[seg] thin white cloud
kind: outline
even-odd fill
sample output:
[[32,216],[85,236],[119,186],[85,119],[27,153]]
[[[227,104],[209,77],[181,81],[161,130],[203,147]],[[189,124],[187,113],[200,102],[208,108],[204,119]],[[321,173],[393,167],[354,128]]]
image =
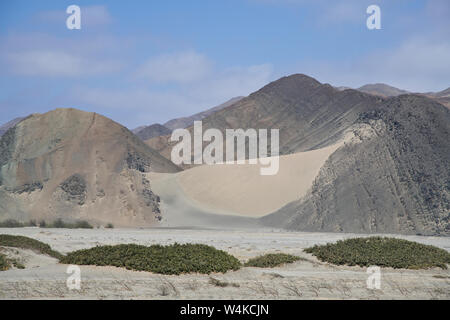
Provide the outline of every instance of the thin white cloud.
[[90,59],[75,55],[62,51],[36,50],[20,52],[8,53],[6,57],[9,70],[15,74],[21,75],[32,76],[57,77],[63,77],[86,76],[104,74],[119,70],[121,66],[120,62],[104,60],[93,61]]
[[125,64],[118,56],[120,45],[119,39],[105,35],[88,35],[84,37],[77,38],[65,37],[57,37],[41,33],[33,33],[27,34],[17,33],[13,33],[0,38],[0,67],[6,73],[17,75],[51,77],[76,77],[109,74],[116,72],[122,69]]
[[421,37],[407,39],[397,47],[390,49],[381,49],[357,60],[335,63],[328,61],[311,61],[299,63],[295,69],[300,72],[306,73],[318,78],[321,82],[329,82],[334,85],[356,87],[369,83],[384,83],[415,92],[437,91],[447,88],[450,84],[450,43],[434,39]]
[[188,83],[202,79],[210,73],[212,68],[212,63],[204,55],[191,51],[167,54],[156,56],[149,59],[142,65],[136,73],[136,77],[147,79],[153,82],[162,83],[168,83],[172,82],[177,83]]
[[189,93],[204,97],[207,99],[213,100],[219,103],[236,96],[245,96],[259,89],[268,83],[273,78],[273,68],[271,64],[263,64],[244,67],[235,67],[227,69],[223,71],[216,71],[214,75],[197,84],[196,86],[189,88]]
[[327,25],[330,24],[355,23],[360,23],[366,19],[364,3],[353,1],[333,1],[333,2],[324,4],[319,17],[319,23]]

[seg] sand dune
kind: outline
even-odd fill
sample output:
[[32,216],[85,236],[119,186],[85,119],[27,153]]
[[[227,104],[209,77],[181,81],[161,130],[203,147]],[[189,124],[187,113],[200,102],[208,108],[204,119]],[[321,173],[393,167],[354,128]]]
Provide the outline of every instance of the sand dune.
[[[174,189],[178,188],[183,192],[176,200],[180,201],[179,197],[184,197],[184,201],[189,202],[190,207],[194,206],[205,212],[219,214],[250,217],[259,217],[270,213],[280,208],[286,204],[302,197],[311,186],[320,169],[327,159],[341,144],[336,144],[328,147],[316,150],[280,156],[279,172],[272,176],[260,176],[260,165],[245,164],[241,165],[220,164],[216,165],[204,165],[174,174],[158,174],[152,178],[152,187],[161,197],[164,203],[167,191],[175,193]],[[171,191],[164,186],[171,183]]]

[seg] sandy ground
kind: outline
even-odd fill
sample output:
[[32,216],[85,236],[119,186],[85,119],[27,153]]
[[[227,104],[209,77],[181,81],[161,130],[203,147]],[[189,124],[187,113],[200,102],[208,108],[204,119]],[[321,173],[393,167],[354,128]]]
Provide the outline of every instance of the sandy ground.
[[174,174],[150,174],[153,190],[161,196],[161,189],[165,188],[164,184],[178,185],[177,187],[192,204],[206,211],[213,213],[251,217],[259,217],[273,212],[290,202],[298,199],[306,194],[322,166],[328,158],[342,143],[339,143],[328,147],[316,150],[288,155],[279,157],[279,170],[277,174],[264,176],[260,174],[260,164],[228,164],[206,165],[200,166]]
[[[204,243],[229,252],[243,261],[260,254],[272,252],[284,252],[301,256],[307,260],[275,268],[243,268],[237,271],[210,275],[191,274],[178,276],[166,276],[143,272],[138,272],[109,267],[81,266],[81,290],[69,290],[66,285],[67,277],[67,265],[58,264],[55,259],[25,250],[3,248],[1,252],[15,257],[25,264],[26,269],[16,269],[0,272],[0,299],[47,299],[51,298],[64,299],[450,299],[450,271],[436,268],[428,270],[407,270],[381,269],[381,290],[368,290],[366,283],[368,275],[365,268],[355,267],[337,267],[317,261],[314,257],[303,252],[302,249],[309,246],[362,235],[346,234],[290,232],[276,230],[250,229],[232,230],[176,228],[136,229],[106,229],[84,230],[20,228],[17,229],[0,229],[1,234],[12,234],[28,236],[50,244],[53,248],[64,253],[74,250],[91,247],[102,244],[135,243],[146,245],[156,244],[183,243]],[[435,245],[450,251],[450,238],[439,237],[397,236],[410,240]],[[219,287],[210,283],[210,277],[229,283],[227,287]]]

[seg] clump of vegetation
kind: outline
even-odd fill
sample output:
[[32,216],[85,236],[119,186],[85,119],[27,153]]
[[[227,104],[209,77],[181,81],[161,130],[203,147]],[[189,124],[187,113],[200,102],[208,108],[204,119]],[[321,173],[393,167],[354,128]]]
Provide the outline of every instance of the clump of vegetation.
[[445,250],[430,245],[426,245],[401,239],[382,237],[371,237],[367,238],[357,238],[337,241],[337,243],[317,246],[305,249],[305,252],[315,255],[319,260],[338,265],[347,265],[352,266],[356,265],[365,267],[374,265],[384,267],[415,269],[424,269],[434,267],[439,267],[445,269],[450,262],[450,253]]
[[0,222],[0,228],[15,228],[30,227],[34,227],[36,226],[36,222],[35,220],[31,220],[28,222],[20,222],[14,219],[7,219],[7,220]]
[[114,227],[115,226],[111,223],[109,223],[104,227],[108,229],[113,229]]
[[22,223],[16,220],[12,219],[7,219],[7,220],[0,222],[0,228],[17,228],[26,226]]
[[76,229],[93,229],[93,226],[88,222],[83,220],[72,222],[65,222],[61,219],[57,219],[52,223],[48,224],[44,222],[44,226],[47,228],[57,228]]
[[19,261],[17,259],[13,259],[12,262],[13,266],[18,269],[25,269],[25,265],[24,265]]
[[267,254],[250,259],[249,261],[244,264],[248,267],[271,268],[276,267],[285,264],[294,262],[302,259],[300,257],[288,254],[280,253],[274,254]]
[[6,257],[6,256],[0,253],[0,271],[5,271],[9,269],[10,269],[11,265],[9,260]]
[[209,283],[217,287],[223,287],[221,288],[232,286],[237,288],[241,286],[237,283],[233,283],[222,281],[218,279],[211,277],[210,276]]
[[[46,223],[43,219],[39,223],[39,227],[44,228],[56,228],[79,229],[91,229],[94,227],[87,222],[83,220],[77,221],[71,223],[69,222],[65,222],[61,219],[57,219],[52,223]],[[20,222],[16,220],[12,219],[8,219],[0,223],[0,228],[14,228],[31,227],[35,227],[38,225],[35,220],[31,220],[28,222]]]
[[198,273],[209,274],[215,272],[225,272],[231,270],[236,270],[240,268],[240,264],[239,260],[225,252],[203,244],[176,244],[165,246],[158,245],[146,246],[131,244],[124,244],[112,246],[99,246],[94,248],[81,250],[72,252],[61,258],[61,262],[67,264],[86,265],[109,266],[123,267],[131,270],[144,271],[148,271],[161,274],[173,274],[178,275],[184,273]]
[[59,259],[63,257],[59,252],[52,250],[49,245],[34,239],[22,236],[8,235],[4,234],[0,234],[0,246],[21,248],[33,250],[40,253],[49,255],[50,256]]

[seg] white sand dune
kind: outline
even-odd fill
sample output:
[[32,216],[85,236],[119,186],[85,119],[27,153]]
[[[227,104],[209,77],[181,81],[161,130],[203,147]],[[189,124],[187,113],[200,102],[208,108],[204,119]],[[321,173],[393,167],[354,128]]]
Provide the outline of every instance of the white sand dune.
[[176,174],[151,174],[152,187],[155,192],[160,195],[163,201],[171,192],[172,204],[175,193],[178,202],[187,202],[188,206],[197,208],[203,212],[244,217],[262,217],[303,196],[311,186],[320,169],[328,158],[340,145],[339,143],[321,149],[284,156],[280,156],[279,171],[276,175],[268,176],[260,175],[260,165],[246,164],[238,165],[223,164],[199,166]]

